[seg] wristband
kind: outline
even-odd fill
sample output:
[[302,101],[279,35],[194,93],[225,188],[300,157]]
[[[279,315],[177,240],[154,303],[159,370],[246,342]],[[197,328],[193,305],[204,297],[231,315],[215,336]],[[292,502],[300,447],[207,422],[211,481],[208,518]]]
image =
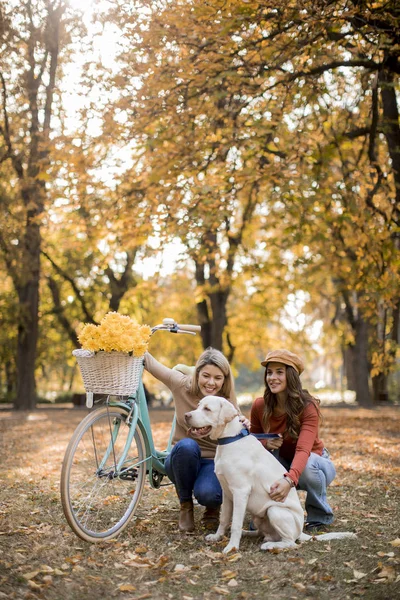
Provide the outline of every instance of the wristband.
[[295,487],[295,485],[293,481],[289,476],[290,475],[286,474],[282,477],[290,484],[291,489],[293,487]]

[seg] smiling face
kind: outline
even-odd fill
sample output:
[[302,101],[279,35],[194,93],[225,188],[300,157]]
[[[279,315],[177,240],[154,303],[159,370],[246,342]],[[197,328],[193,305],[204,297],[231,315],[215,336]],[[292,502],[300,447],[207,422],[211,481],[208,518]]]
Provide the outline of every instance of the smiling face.
[[284,364],[277,362],[271,362],[267,364],[266,371],[266,381],[272,393],[277,395],[285,392],[287,388],[286,367]]
[[201,368],[199,372],[198,379],[198,386],[203,397],[209,395],[216,396],[221,389],[223,385],[225,380],[225,376],[220,368],[212,364],[208,364]]

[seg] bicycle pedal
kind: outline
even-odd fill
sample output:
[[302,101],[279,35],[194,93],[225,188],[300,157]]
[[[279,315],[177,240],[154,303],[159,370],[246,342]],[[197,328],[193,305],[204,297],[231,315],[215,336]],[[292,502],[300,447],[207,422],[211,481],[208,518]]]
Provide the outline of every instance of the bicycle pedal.
[[127,480],[134,481],[138,476],[138,470],[135,468],[130,468],[120,474],[119,479],[123,480]]

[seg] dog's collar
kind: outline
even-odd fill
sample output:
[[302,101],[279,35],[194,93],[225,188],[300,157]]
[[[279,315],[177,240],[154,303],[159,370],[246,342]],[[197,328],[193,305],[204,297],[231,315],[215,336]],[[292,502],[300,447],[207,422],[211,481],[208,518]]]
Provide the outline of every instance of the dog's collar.
[[225,437],[223,438],[219,438],[217,441],[218,445],[224,445],[229,444],[248,436],[251,433],[245,428],[243,428],[240,432],[240,433],[234,436]]
[[221,438],[218,439],[217,442],[218,445],[224,445],[232,443],[250,435],[259,439],[269,439],[279,437],[277,434],[273,434],[267,433],[259,434],[251,433],[245,428],[243,428],[238,435]]

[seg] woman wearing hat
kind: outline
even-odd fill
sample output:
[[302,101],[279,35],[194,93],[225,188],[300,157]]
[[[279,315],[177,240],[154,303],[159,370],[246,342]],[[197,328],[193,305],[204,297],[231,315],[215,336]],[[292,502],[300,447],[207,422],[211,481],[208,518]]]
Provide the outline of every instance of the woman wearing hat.
[[326,496],[328,486],[333,480],[336,474],[335,468],[323,443],[319,438],[318,432],[320,416],[319,401],[302,388],[300,376],[304,369],[303,361],[299,356],[287,350],[276,350],[268,353],[265,360],[260,363],[265,367],[265,389],[264,396],[256,399],[251,410],[251,433],[268,432],[282,434],[279,438],[266,440],[265,447],[270,450],[287,470],[284,476],[272,485],[270,495],[274,501],[284,502],[292,486],[307,492],[305,503],[306,513],[306,531],[321,530],[334,521],[333,513]]

